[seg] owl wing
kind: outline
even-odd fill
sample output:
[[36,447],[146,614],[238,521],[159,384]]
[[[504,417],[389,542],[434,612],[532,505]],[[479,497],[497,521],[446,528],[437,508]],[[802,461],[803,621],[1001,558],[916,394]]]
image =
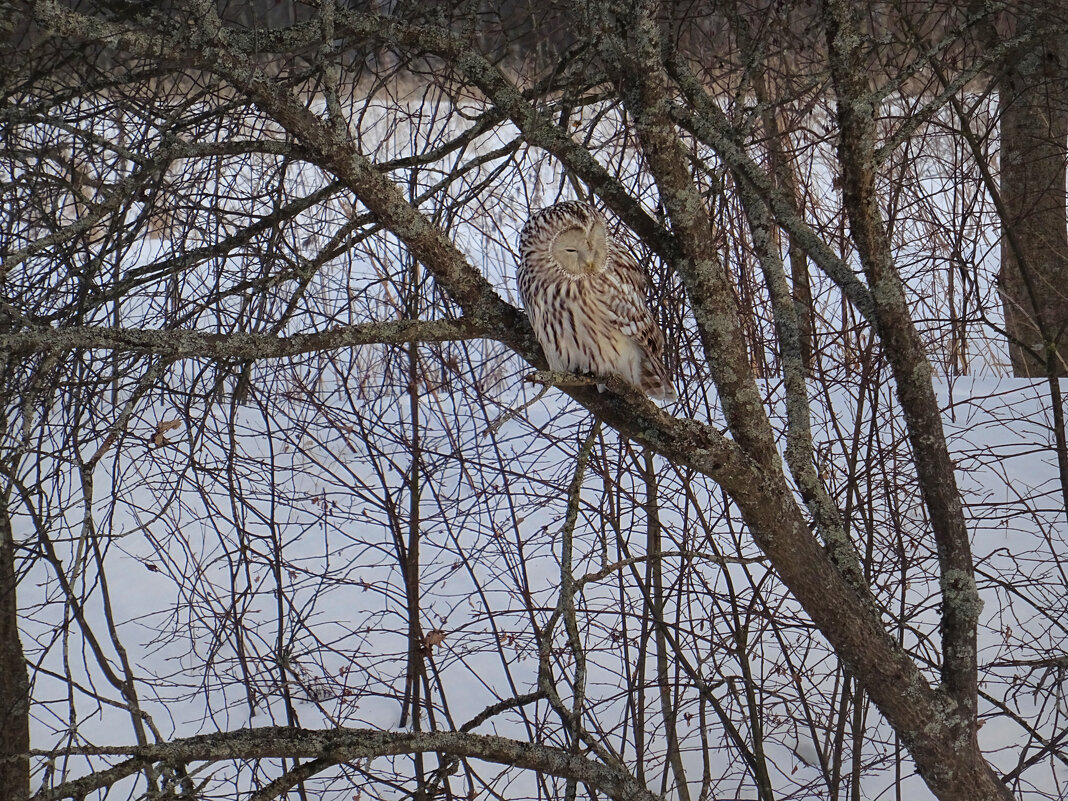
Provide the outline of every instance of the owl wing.
[[604,274],[611,283],[611,291],[605,293],[604,303],[613,322],[621,333],[637,345],[642,353],[640,372],[640,388],[654,397],[671,400],[677,397],[663,361],[664,336],[647,302],[646,291],[651,282],[648,276],[638,265],[631,255],[613,242],[610,246],[608,260]]
[[646,293],[651,282],[648,276],[639,266],[631,254],[613,242],[610,246],[606,273],[611,279],[616,291],[608,295],[607,304],[609,311],[615,318],[621,332],[638,343],[649,356],[658,360],[663,356],[664,337],[648,305]]

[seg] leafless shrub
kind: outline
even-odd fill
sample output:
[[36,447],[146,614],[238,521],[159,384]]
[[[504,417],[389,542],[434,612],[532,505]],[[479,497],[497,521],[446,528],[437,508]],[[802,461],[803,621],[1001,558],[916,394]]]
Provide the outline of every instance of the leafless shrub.
[[[260,14],[198,1],[147,11],[118,3],[41,3],[16,6],[32,21],[4,51],[0,329],[4,383],[0,549],[0,776],[18,797],[279,798],[515,797],[842,798],[880,797],[1057,798],[1064,762],[1065,448],[1056,375],[1039,388],[1003,377],[1010,361],[996,281],[1003,210],[991,179],[999,112],[989,77],[1034,39],[1035,23],[1063,32],[1063,19],[1042,9],[1002,47],[979,33],[1005,27],[1003,17],[887,3],[860,20],[845,5],[635,4],[281,4]],[[569,385],[544,392],[524,378],[545,364],[523,316],[512,306],[516,233],[531,210],[574,195],[594,200],[651,275],[680,401],[662,410],[634,394]]]

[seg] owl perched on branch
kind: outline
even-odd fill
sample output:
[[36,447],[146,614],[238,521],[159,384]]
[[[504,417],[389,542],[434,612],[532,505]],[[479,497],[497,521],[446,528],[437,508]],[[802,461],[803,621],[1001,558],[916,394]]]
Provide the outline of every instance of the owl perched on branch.
[[603,215],[584,202],[567,201],[539,210],[528,220],[521,234],[518,288],[536,336],[546,354],[551,370],[604,376],[616,376],[656,398],[673,400],[676,396],[663,362],[664,337],[645,300],[649,279],[630,254],[609,237]]

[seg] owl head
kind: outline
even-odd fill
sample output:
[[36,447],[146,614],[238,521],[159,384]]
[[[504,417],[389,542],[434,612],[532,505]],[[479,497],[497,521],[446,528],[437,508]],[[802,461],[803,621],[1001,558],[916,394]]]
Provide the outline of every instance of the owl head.
[[547,254],[557,266],[572,275],[578,276],[596,273],[604,268],[608,254],[608,237],[604,219],[598,211],[588,204],[576,201],[570,201],[557,204],[541,211],[532,218],[528,228],[533,235],[529,244],[536,249],[547,248]]

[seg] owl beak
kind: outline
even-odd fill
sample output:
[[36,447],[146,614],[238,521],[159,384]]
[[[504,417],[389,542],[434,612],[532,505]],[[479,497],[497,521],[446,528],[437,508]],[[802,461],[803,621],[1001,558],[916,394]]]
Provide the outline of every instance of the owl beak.
[[596,270],[596,264],[594,260],[590,259],[585,262],[583,266],[585,272],[589,274],[593,274]]

